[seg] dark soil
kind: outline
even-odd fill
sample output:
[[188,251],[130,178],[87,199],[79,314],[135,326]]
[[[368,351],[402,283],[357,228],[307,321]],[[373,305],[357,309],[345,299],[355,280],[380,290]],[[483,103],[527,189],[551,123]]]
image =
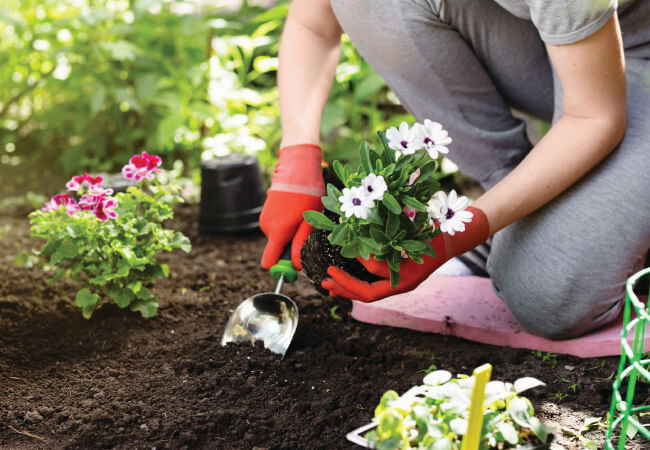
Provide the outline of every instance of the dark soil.
[[[383,279],[369,272],[365,268],[358,260],[354,259],[344,258],[340,253],[341,247],[332,245],[327,238],[331,231],[314,229],[306,240],[301,252],[301,262],[303,266],[303,272],[312,282],[317,291],[328,296],[328,291],[321,286],[321,282],[328,277],[327,271],[328,267],[333,266],[341,268],[350,274],[358,278],[370,282]],[[328,217],[333,220],[338,219],[339,216],[326,210],[322,212]]]
[[[190,236],[194,248],[189,255],[179,252],[161,257],[171,266],[172,278],[160,281],[154,289],[162,301],[158,316],[149,320],[110,304],[101,307],[90,320],[85,320],[74,304],[75,287],[63,280],[47,285],[48,273],[39,268],[19,268],[11,262],[15,255],[40,244],[29,238],[26,210],[0,216],[0,397],[0,449],[59,448],[98,448],[333,449],[356,448],[345,440],[345,433],[370,421],[381,394],[390,388],[400,392],[421,381],[431,363],[455,373],[468,373],[486,361],[493,364],[493,378],[511,382],[524,375],[537,376],[548,385],[529,394],[541,419],[577,433],[587,417],[605,417],[612,393],[611,384],[618,361],[617,357],[585,360],[564,355],[534,355],[531,351],[483,345],[447,336],[369,325],[350,319],[351,302],[321,296],[304,276],[282,290],[299,304],[300,320],[293,344],[285,358],[248,344],[220,346],[220,337],[228,317],[240,301],[253,294],[273,290],[275,283],[258,265],[265,241],[260,233],[216,236],[201,235],[197,232],[198,207],[184,205],[173,225]],[[560,434],[560,442],[551,448],[582,448],[577,438]],[[584,433],[603,449],[603,427]],[[638,384],[636,399],[648,404],[648,384]],[[649,448],[643,437],[637,437],[630,448]]]

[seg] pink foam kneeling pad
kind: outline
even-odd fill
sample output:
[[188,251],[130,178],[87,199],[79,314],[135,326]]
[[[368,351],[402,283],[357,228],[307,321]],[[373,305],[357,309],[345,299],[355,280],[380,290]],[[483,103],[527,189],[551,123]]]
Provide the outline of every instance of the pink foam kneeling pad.
[[[620,355],[620,341],[622,322],[622,316],[611,324],[589,334],[573,339],[554,341],[530,334],[523,330],[510,313],[503,302],[494,292],[489,279],[475,276],[454,276],[432,275],[413,291],[393,296],[371,303],[353,301],[352,317],[357,320],[372,324],[406,328],[424,332],[430,332],[450,335],[487,344],[573,355],[584,358]],[[650,350],[650,339],[645,344],[645,351]]]

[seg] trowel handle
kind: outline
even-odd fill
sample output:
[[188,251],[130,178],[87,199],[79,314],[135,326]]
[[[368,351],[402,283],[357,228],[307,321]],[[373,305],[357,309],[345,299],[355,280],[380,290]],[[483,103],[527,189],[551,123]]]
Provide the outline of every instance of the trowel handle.
[[291,241],[289,241],[282,254],[279,261],[269,269],[271,276],[277,281],[283,274],[285,282],[294,282],[297,278],[297,273],[292,265],[291,258]]

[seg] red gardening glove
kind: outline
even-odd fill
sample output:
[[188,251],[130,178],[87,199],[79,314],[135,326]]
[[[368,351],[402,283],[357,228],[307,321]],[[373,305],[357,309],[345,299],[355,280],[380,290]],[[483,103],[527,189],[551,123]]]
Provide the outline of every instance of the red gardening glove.
[[485,214],[479,209],[469,207],[465,210],[473,212],[472,221],[465,223],[465,231],[453,234],[441,233],[429,242],[435,251],[435,257],[424,255],[422,264],[418,264],[411,259],[405,260],[400,264],[400,281],[395,289],[391,289],[389,267],[385,261],[377,261],[372,257],[368,260],[357,258],[368,271],[386,279],[373,282],[365,282],[334,266],[328,267],[328,273],[331,278],[327,278],[321,282],[322,287],[328,290],[331,296],[338,296],[366,302],[372,302],[388,296],[414,289],[432,273],[446,261],[467,251],[486,241],[489,236],[489,226]]
[[260,217],[260,228],[268,239],[261,261],[261,267],[268,269],[278,261],[286,245],[293,239],[291,253],[292,264],[298,270],[303,269],[300,260],[300,252],[305,241],[313,229],[303,218],[303,212],[309,210],[322,211],[321,196],[326,195],[321,166],[322,151],[318,145],[305,144],[286,147],[280,150],[272,181]]

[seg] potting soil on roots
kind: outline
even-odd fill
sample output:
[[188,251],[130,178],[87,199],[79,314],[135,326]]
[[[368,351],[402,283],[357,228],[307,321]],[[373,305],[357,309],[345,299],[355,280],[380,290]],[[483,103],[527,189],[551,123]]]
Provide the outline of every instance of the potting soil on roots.
[[[587,417],[606,418],[618,357],[585,360],[561,355],[534,354],[527,350],[488,346],[446,336],[363,324],[349,318],[350,301],[321,296],[304,276],[282,290],[300,306],[298,331],[284,360],[257,344],[220,345],[221,333],[233,309],[247,296],[275,289],[275,281],[258,265],[265,241],[262,234],[200,235],[197,230],[198,207],[184,204],[172,225],[190,236],[194,248],[189,255],[179,252],[160,256],[171,268],[172,277],[158,282],[153,291],[162,301],[157,317],[148,320],[112,304],[102,305],[88,321],[74,304],[76,287],[63,279],[48,285],[52,272],[17,266],[11,262],[17,253],[41,246],[41,242],[28,237],[27,211],[13,211],[0,217],[0,362],[0,449],[60,448],[90,448],[339,449],[356,448],[344,439],[347,432],[370,421],[382,393],[392,388],[400,393],[421,382],[426,371],[435,367],[463,374],[488,361],[493,365],[493,379],[512,381],[523,376],[536,376],[548,385],[527,393],[542,420],[566,428],[557,448],[583,448],[571,432],[578,433]],[[649,403],[647,383],[637,384],[635,402]],[[603,449],[604,427],[583,434]],[[629,448],[648,448],[648,442],[638,436]]]

